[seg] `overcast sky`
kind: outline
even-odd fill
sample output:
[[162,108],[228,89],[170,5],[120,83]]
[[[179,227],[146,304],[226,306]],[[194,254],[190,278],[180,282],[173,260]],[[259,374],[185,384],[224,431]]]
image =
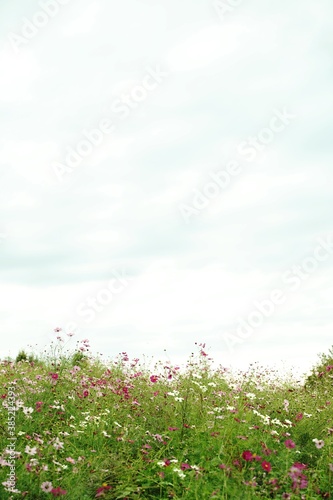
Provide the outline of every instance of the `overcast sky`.
[[170,357],[173,362],[183,362],[194,349],[194,342],[205,342],[212,358],[226,366],[244,367],[255,361],[268,365],[285,364],[305,371],[332,345],[333,250],[332,241],[333,176],[332,161],[332,3],[328,0],[284,0],[280,1],[142,0],[2,0],[0,7],[1,26],[0,65],[0,157],[1,191],[0,249],[1,261],[0,356],[14,355],[29,344],[42,348],[54,337],[53,328],[62,326],[65,334],[75,330],[75,339],[90,338],[92,350],[111,357],[124,350],[132,356]]

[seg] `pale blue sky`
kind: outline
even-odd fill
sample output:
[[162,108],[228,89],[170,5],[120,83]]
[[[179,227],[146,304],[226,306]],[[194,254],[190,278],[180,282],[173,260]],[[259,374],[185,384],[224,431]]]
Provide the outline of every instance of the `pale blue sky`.
[[[59,0],[8,0],[1,3],[0,60],[0,125],[1,219],[0,223],[1,281],[0,327],[2,334],[0,356],[13,355],[28,343],[45,346],[55,325],[72,330],[75,322],[77,338],[89,338],[93,349],[110,356],[124,350],[137,357],[144,353],[160,358],[165,348],[173,360],[180,361],[192,352],[195,341],[208,343],[212,357],[224,365],[243,366],[256,360],[269,364],[282,360],[306,370],[333,342],[332,292],[333,256],[322,262],[294,293],[285,293],[285,302],[247,339],[230,351],[225,335],[235,333],[238,318],[246,318],[254,309],[254,301],[264,299],[282,283],[281,275],[313,254],[319,239],[332,235],[332,48],[332,4],[328,1],[282,1],[246,0],[222,16],[211,0],[128,0],[116,1]],[[93,130],[108,119],[114,126],[71,173],[56,176],[55,161],[66,166],[66,153],[86,138],[83,131]],[[193,207],[198,189],[202,194],[211,180],[210,173],[224,170],[229,162],[236,162],[240,171],[201,211]],[[89,297],[102,297],[115,272],[126,276],[126,285],[97,311],[87,313]],[[260,139],[254,162],[239,149],[250,137]],[[118,102],[132,94],[131,100],[120,114]],[[185,221],[183,206],[192,207],[193,214]],[[273,122],[282,112],[293,118]],[[278,122],[280,131],[266,131]],[[149,82],[150,89],[142,89],[143,82]]]

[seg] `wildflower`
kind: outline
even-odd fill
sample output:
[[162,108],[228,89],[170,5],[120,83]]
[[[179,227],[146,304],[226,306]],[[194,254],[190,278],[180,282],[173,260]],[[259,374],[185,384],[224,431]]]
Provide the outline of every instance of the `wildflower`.
[[182,470],[191,469],[191,466],[187,463],[182,463],[180,467],[181,469]]
[[289,440],[286,440],[284,444],[285,444],[286,448],[291,449],[295,448],[296,445],[295,444],[291,439],[287,439]]
[[302,470],[303,470],[307,468],[308,467],[304,464],[297,462],[295,462],[291,468],[290,470],[292,471],[299,470],[297,471]]
[[282,498],[282,499],[286,500],[290,500],[291,499],[291,495],[288,493],[283,493]]
[[151,375],[150,377],[150,381],[153,383],[156,383],[157,382],[159,377],[156,375]]
[[37,449],[36,447],[32,447],[31,449],[31,447],[27,445],[25,448],[25,453],[29,454],[30,455],[35,455],[37,453]]
[[173,471],[177,473],[180,478],[183,479],[186,477],[184,473],[183,473],[181,469],[175,467],[174,469],[173,467]]
[[292,488],[294,491],[298,489],[304,489],[307,487],[308,483],[307,477],[301,472],[308,467],[304,464],[302,464],[297,462],[293,464],[293,465],[290,469],[289,475],[291,478],[293,482],[292,484]]
[[58,437],[57,437],[54,442],[53,445],[56,450],[63,449],[63,442],[60,441]]
[[41,488],[43,492],[48,493],[50,493],[52,491],[53,487],[51,482],[47,481],[41,484]]
[[333,471],[333,463],[330,463],[329,465],[329,469],[332,473]]
[[68,492],[67,491],[62,489],[59,487],[55,488],[54,487],[51,491],[51,492],[55,497],[58,496],[64,495]]
[[73,458],[69,457],[67,457],[66,460],[67,461],[71,463],[71,464],[75,464],[76,462]]
[[303,412],[302,414],[301,412],[297,414],[295,418],[296,418],[297,422],[298,421],[302,420],[303,416]]
[[244,450],[242,454],[242,458],[247,461],[250,461],[254,459],[254,457],[251,451],[247,450]]
[[323,440],[319,440],[315,438],[316,439],[311,440],[314,442],[317,449],[321,449],[324,445],[324,441]]
[[43,402],[39,401],[37,402],[36,403],[36,410],[37,412],[41,412],[41,408],[43,404]]
[[108,483],[104,483],[103,482],[102,487],[98,488],[96,492],[95,498],[97,498],[101,496],[104,496],[104,492],[110,490],[112,487],[108,485],[106,484]]
[[262,467],[264,471],[269,472],[271,471],[271,466],[270,462],[264,461],[261,463],[261,467]]
[[54,329],[54,332],[57,333],[61,332],[62,330],[63,329],[58,327]]
[[171,431],[176,431],[180,429],[177,427],[168,427],[168,430]]
[[34,410],[32,409],[34,408],[28,407],[30,408],[24,407],[23,410],[24,414],[27,415],[31,414]]

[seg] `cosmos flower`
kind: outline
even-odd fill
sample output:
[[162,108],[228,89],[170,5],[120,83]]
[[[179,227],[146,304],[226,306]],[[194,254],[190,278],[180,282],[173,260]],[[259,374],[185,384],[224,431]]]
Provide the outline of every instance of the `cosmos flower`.
[[324,445],[324,441],[323,440],[319,440],[315,438],[316,439],[311,440],[314,442],[317,449],[321,449]]
[[270,462],[265,461],[264,460],[261,464],[262,469],[267,472],[270,472],[272,467],[271,466]]
[[295,448],[296,444],[295,446],[295,443],[290,439],[286,440],[284,443],[286,447],[286,448],[291,449]]
[[52,491],[53,487],[52,483],[48,481],[41,483],[41,488],[43,492],[48,493],[50,493]]

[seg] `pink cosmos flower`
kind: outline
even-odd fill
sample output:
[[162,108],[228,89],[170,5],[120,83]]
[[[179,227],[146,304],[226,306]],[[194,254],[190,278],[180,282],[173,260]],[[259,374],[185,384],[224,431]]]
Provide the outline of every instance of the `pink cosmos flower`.
[[187,463],[182,463],[180,467],[181,469],[182,470],[191,469],[191,466]]
[[41,484],[41,488],[43,492],[48,493],[50,493],[52,491],[53,487],[51,482],[47,481]]
[[316,439],[311,440],[314,442],[317,449],[321,449],[324,445],[324,441],[323,440],[319,440],[315,438]]
[[51,491],[51,492],[54,497],[64,495],[68,492],[65,490],[61,489],[61,487],[56,487],[58,488],[53,488]]
[[156,375],[152,375],[150,376],[150,380],[152,383],[156,383],[158,380],[158,376]]
[[286,448],[291,449],[295,448],[296,445],[295,444],[291,439],[287,439],[289,440],[286,440],[284,444],[285,444]]

